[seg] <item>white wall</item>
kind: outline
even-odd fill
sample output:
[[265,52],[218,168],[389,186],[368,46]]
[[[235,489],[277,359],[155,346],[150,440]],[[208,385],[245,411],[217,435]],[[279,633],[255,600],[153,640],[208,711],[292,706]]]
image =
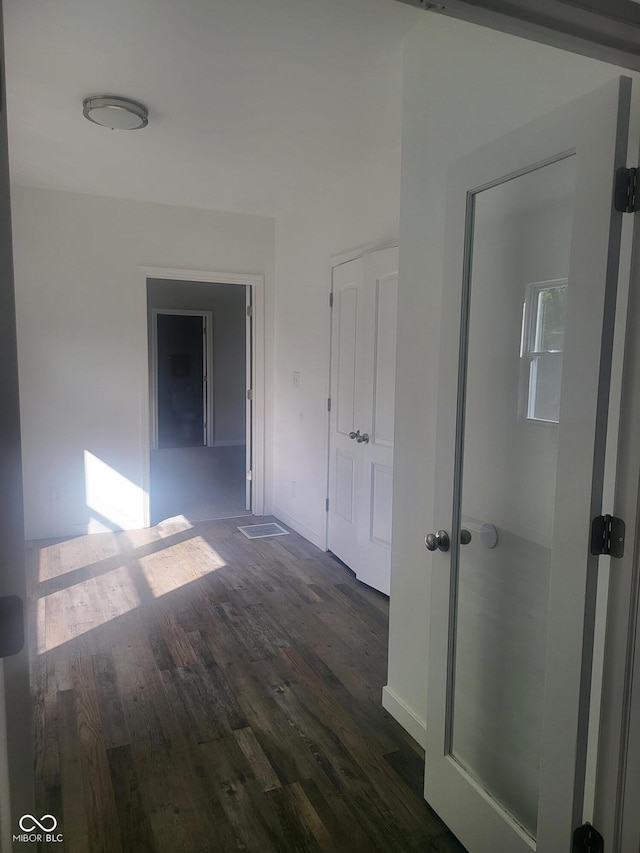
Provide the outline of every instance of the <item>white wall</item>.
[[[276,366],[274,392],[274,470],[273,513],[323,549],[326,541],[326,518],[328,434],[327,396],[329,392],[330,316],[328,297],[330,289],[330,257],[344,251],[397,236],[399,200],[400,150],[391,150],[377,161],[354,168],[349,174],[329,179],[276,219]],[[299,372],[299,388],[292,385],[292,373]]]
[[[266,373],[267,377],[266,470],[270,470],[271,422],[270,413],[272,362],[274,225],[273,219],[18,187],[12,193],[24,474],[26,536],[32,538],[76,534],[100,528],[100,516],[124,528],[142,527],[148,458],[148,381],[146,279],[139,266],[254,273],[266,276]],[[103,492],[104,505],[88,508],[86,499],[85,460],[95,457],[116,473],[93,461],[92,476],[105,479],[109,493]],[[91,492],[100,494],[100,483],[93,483]]]
[[213,315],[213,357],[214,441],[216,445],[244,444],[246,440],[246,349],[245,345],[246,329],[246,286],[240,285],[150,279],[148,287],[149,322],[152,322],[151,309],[156,308],[212,311]]
[[405,40],[400,235],[400,265],[396,403],[396,425],[389,674],[385,705],[419,737],[426,719],[430,557],[424,547],[424,535],[432,528],[438,373],[446,171],[449,162],[618,75],[616,68],[428,12]]

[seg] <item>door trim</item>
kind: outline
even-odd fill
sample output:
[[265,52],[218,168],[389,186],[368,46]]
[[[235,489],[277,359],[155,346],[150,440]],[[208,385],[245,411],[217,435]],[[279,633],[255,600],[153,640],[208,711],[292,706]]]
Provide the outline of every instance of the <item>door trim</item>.
[[[141,284],[145,289],[148,278],[245,286],[251,289],[251,303],[253,307],[251,371],[253,379],[253,400],[251,424],[252,470],[252,503],[251,510],[254,515],[264,515],[265,487],[265,280],[262,274],[236,273],[204,270],[194,270],[147,266],[139,266]],[[145,339],[147,343],[141,374],[146,380],[147,394],[143,394],[141,402],[142,446],[143,461],[142,480],[144,495],[144,526],[150,527],[150,480],[151,414],[148,325],[145,312]]]
[[452,0],[434,3],[423,0],[398,0],[400,2],[532,41],[636,71],[640,70],[640,7],[631,0],[535,0]]
[[[245,465],[247,474],[245,488],[245,509],[251,512],[253,489],[253,444],[252,440],[253,432],[253,417],[254,407],[252,395],[245,394],[245,423],[246,427],[245,448]],[[252,379],[255,374],[253,363],[253,330],[254,326],[253,319],[252,288],[245,286],[245,308],[246,312],[245,323],[245,387],[248,389],[252,387]]]
[[621,515],[627,522],[624,556],[613,564],[609,577],[595,797],[593,822],[604,836],[609,849],[614,853],[638,848],[640,844],[640,817],[636,805],[640,796],[640,769],[637,764],[640,747],[640,640],[638,628],[640,608],[640,497],[638,485],[640,478],[640,435],[637,428],[640,417],[640,343],[636,332],[640,318],[640,218],[634,215],[628,302],[626,309],[626,329],[624,333],[622,383],[613,508],[612,512]]
[[[364,255],[389,248],[398,248],[399,244],[399,239],[397,235],[389,239],[371,243],[335,254],[330,257],[330,277],[335,267],[364,256]],[[329,283],[331,288],[331,277]]]
[[202,317],[205,322],[206,357],[206,404],[204,411],[206,425],[204,433],[205,437],[204,445],[211,448],[214,444],[214,400],[213,377],[213,312],[204,310],[172,309],[163,309],[153,308],[151,314],[151,336],[149,389],[150,393],[151,435],[151,449],[158,449],[158,364],[158,346],[157,319],[159,315],[178,316],[189,316]]

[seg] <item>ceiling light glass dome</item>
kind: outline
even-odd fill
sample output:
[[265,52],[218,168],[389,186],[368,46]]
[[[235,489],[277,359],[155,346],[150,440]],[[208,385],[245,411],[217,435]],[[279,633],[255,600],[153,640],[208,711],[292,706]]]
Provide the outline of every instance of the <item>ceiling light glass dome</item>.
[[86,97],[83,102],[83,115],[91,122],[111,129],[132,130],[140,129],[148,125],[148,110],[144,105],[126,97],[107,95]]

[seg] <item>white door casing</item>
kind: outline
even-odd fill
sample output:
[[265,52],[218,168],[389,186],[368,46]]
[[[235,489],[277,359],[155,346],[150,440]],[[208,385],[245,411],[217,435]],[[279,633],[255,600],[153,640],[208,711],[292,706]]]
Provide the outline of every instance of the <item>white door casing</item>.
[[245,332],[245,385],[246,389],[245,402],[245,463],[246,475],[245,498],[245,509],[251,512],[252,504],[252,483],[253,479],[252,458],[253,395],[253,317],[254,309],[252,303],[252,288],[247,286],[245,290],[245,305],[246,309]]
[[[571,103],[451,165],[448,181],[441,358],[440,362],[434,531],[442,528],[451,534],[451,550],[433,552],[431,593],[425,797],[471,853],[569,850],[573,828],[581,823],[597,561],[589,552],[590,518],[600,514],[609,380],[621,216],[611,212],[615,168],[625,165],[630,80],[622,79]],[[466,365],[466,348],[461,346],[461,330],[468,322],[474,255],[473,214],[480,193],[565,159],[572,159],[576,172],[568,264],[568,304],[565,329],[559,425],[534,424],[535,430],[557,430],[557,462],[554,492],[550,496],[552,515],[544,687],[542,702],[536,841],[501,805],[484,780],[475,778],[454,755],[455,718],[453,712],[455,678],[460,560],[468,560],[470,545],[460,547],[462,475],[464,431],[465,369],[459,386],[459,365]],[[512,533],[499,518],[484,518],[496,525],[504,543]],[[490,436],[475,433],[470,439],[479,450]],[[477,668],[491,668],[479,648]]]
[[392,247],[371,252],[333,268],[332,350],[330,436],[328,547],[354,571],[359,579],[388,595],[390,586],[391,499],[392,494],[398,249]]

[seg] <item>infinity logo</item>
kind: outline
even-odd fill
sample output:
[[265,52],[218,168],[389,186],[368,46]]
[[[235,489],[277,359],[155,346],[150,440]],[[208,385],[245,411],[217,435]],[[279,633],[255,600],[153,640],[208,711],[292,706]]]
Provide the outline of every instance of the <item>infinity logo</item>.
[[[38,828],[42,831],[48,833],[53,832],[57,826],[57,819],[52,815],[48,814],[44,815],[38,820],[32,815],[26,814],[21,817],[18,824],[23,831],[29,833]],[[45,822],[50,821],[50,826]],[[31,825],[29,825],[29,821],[33,821]]]

